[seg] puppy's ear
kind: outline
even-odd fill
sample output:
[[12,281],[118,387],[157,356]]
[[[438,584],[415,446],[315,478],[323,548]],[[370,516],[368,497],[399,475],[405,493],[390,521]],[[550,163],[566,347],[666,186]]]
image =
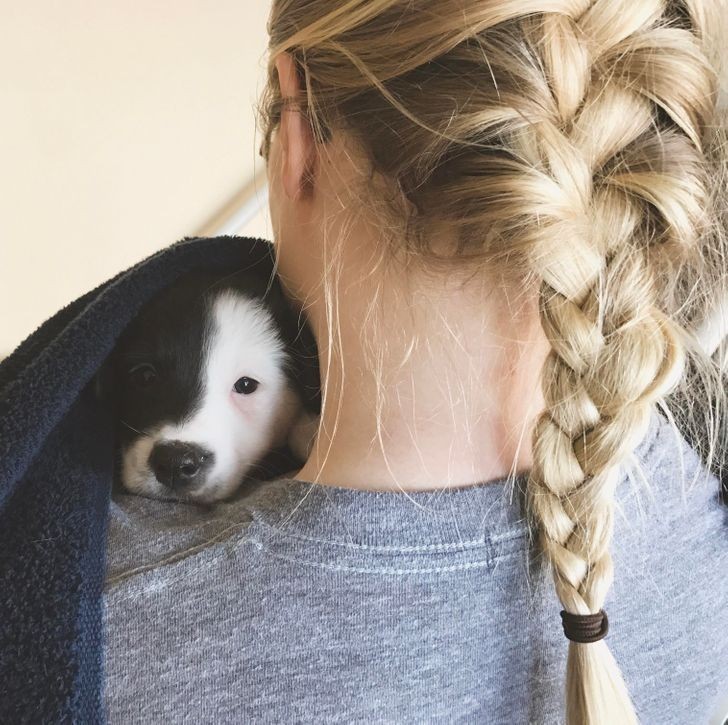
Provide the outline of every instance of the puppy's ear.
[[315,337],[309,324],[304,310],[299,310],[286,298],[277,276],[270,284],[266,292],[265,299],[275,319],[286,346],[289,357],[288,371],[294,387],[300,395],[304,408],[309,414],[318,415],[321,410],[321,389],[318,353]]
[[308,458],[312,450],[319,427],[319,415],[315,415],[303,410],[292,426],[288,436],[287,442],[290,449],[300,460],[305,462]]
[[319,359],[315,338],[306,319],[302,316],[296,335],[290,345],[290,353],[294,367],[294,377],[300,391],[304,408],[309,415],[318,416],[321,411],[321,389]]

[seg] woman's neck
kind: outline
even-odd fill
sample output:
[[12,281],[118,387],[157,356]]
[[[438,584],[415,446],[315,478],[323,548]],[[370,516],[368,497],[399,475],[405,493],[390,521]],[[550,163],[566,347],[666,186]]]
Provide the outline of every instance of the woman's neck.
[[[531,427],[543,405],[540,389],[540,371],[549,347],[541,330],[534,298],[513,300],[518,291],[503,285],[481,285],[479,290],[446,284],[407,296],[402,293],[404,285],[389,281],[378,288],[383,295],[377,317],[371,306],[372,280],[349,280],[338,296],[338,321],[327,322],[323,298],[306,308],[316,336],[325,392],[319,434],[310,457],[295,478],[323,484],[373,490],[431,490],[443,487],[460,487],[497,479],[531,468]],[[329,347],[329,328],[336,330],[343,352],[339,348],[336,337]],[[414,280],[408,282],[411,289],[423,289]]]

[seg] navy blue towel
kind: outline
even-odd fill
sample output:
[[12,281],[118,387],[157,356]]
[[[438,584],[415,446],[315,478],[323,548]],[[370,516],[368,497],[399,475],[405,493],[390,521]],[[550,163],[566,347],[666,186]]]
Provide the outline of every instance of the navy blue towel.
[[239,237],[187,238],[161,251],[77,299],[45,323],[0,364],[0,723],[103,722],[101,600],[104,577],[106,521],[113,473],[114,443],[112,418],[94,394],[92,380],[121,333],[142,306],[156,292],[190,270],[233,271],[259,264],[273,272],[272,245],[264,240]]

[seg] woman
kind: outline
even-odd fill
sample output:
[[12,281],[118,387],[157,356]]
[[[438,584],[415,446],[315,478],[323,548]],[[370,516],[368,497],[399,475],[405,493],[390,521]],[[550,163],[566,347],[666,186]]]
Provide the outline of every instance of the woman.
[[684,376],[686,354],[694,347],[686,328],[713,276],[718,255],[716,83],[708,35],[719,15],[708,2],[621,1],[403,0],[275,0],[270,17],[270,76],[262,112],[276,250],[281,278],[292,301],[305,310],[316,336],[324,379],[322,420],[313,452],[301,469],[207,515],[133,498],[112,520],[107,605],[107,702],[112,721],[369,721],[558,722],[566,715],[568,723],[705,722],[718,715],[728,688],[728,549],[717,484],[657,407]]

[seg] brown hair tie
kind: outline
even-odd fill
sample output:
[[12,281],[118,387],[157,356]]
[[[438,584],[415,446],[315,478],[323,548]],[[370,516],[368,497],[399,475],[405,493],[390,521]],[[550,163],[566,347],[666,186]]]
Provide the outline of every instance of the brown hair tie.
[[587,644],[598,641],[605,637],[608,631],[609,626],[607,614],[602,608],[597,613],[585,615],[573,614],[563,610],[560,612],[565,636],[570,640],[574,642]]

